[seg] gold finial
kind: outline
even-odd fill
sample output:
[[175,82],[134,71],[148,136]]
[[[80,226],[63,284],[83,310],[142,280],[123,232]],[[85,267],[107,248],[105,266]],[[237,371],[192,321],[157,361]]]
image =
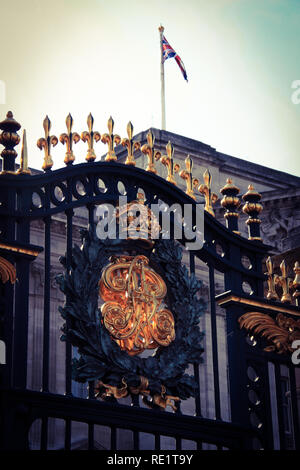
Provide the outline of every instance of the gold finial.
[[166,146],[167,155],[165,155],[161,156],[160,160],[163,165],[167,167],[168,173],[167,177],[167,181],[175,185],[176,185],[176,182],[174,177],[174,173],[178,173],[180,166],[179,164],[174,164],[173,156],[174,154],[174,149],[170,141],[169,141],[167,145]]
[[74,162],[75,158],[72,148],[73,144],[73,141],[76,145],[80,140],[80,137],[78,133],[74,132],[72,132],[73,120],[73,119],[70,113],[69,113],[66,119],[66,121],[67,133],[65,133],[61,134],[59,139],[62,144],[66,144],[67,151],[66,152],[64,162],[66,165],[71,164]]
[[140,142],[134,141],[133,140],[133,126],[131,122],[129,121],[127,125],[127,132],[128,138],[124,138],[121,143],[123,147],[127,147],[127,150],[128,154],[125,163],[126,165],[130,165],[135,166],[136,164],[134,156],[134,150],[138,150],[142,147],[141,146]]
[[259,215],[264,208],[260,202],[261,198],[261,194],[257,192],[252,184],[248,185],[248,190],[242,197],[245,203],[242,209],[243,212],[249,216],[245,223],[248,225],[248,231],[249,235],[247,239],[252,240],[262,241],[260,234],[260,228],[261,220],[259,219]]
[[289,289],[292,284],[292,279],[288,278],[286,265],[285,260],[283,260],[280,265],[280,269],[282,275],[278,277],[278,281],[283,291],[282,296],[280,300],[284,303],[291,303],[291,296],[289,290]]
[[265,273],[268,277],[267,282],[268,284],[268,288],[267,299],[272,300],[278,300],[278,296],[276,292],[275,285],[278,281],[278,275],[273,273],[273,263],[271,257],[269,256],[266,261],[267,273]]
[[224,196],[223,197],[220,203],[225,210],[224,218],[226,219],[226,225],[228,229],[237,234],[240,235],[238,228],[238,220],[239,214],[237,210],[240,205],[240,200],[238,196],[240,189],[234,185],[231,178],[227,178],[226,183],[223,188],[220,189],[220,193]]
[[20,124],[15,120],[11,111],[8,111],[6,115],[6,119],[0,122],[0,128],[2,131],[0,134],[0,142],[5,148],[1,151],[2,163],[2,168],[1,175],[8,174],[16,174],[15,169],[15,160],[18,155],[14,148],[20,141],[20,137],[17,131],[21,128],[21,124]]
[[156,174],[158,172],[157,171],[155,167],[155,161],[159,160],[161,156],[160,152],[154,149],[155,135],[152,133],[150,129],[147,134],[147,144],[145,144],[141,147],[141,151],[148,156],[148,165],[146,169],[146,171],[148,171]]
[[121,143],[121,139],[119,135],[115,134],[116,135],[113,134],[114,124],[112,117],[110,117],[107,124],[109,132],[102,135],[101,141],[106,144],[108,144],[108,152],[105,158],[105,161],[116,161],[117,157],[115,153],[114,148],[115,145],[119,145]]
[[186,170],[182,170],[180,173],[180,177],[184,179],[186,182],[186,194],[190,196],[191,198],[196,199],[193,188],[197,186],[199,184],[199,180],[195,178],[192,177],[192,171],[193,163],[192,158],[188,155],[185,160]]
[[293,298],[295,298],[296,304],[298,306],[299,306],[300,288],[300,266],[298,261],[296,261],[293,269],[295,274],[295,278],[294,279],[292,285],[294,292],[293,294]]
[[218,195],[213,192],[211,192],[211,175],[208,169],[207,168],[203,174],[203,176],[204,184],[202,184],[198,187],[198,191],[205,197],[205,210],[211,214],[213,216],[215,216],[212,205],[213,204],[218,200]]
[[158,28],[159,32],[162,33],[164,32],[164,28],[160,23],[160,26]]
[[20,167],[17,172],[17,174],[31,174],[31,172],[28,168],[28,159],[27,146],[26,131],[24,128],[23,133],[22,144],[20,162]]
[[81,140],[84,142],[88,142],[88,149],[86,157],[86,161],[91,162],[95,160],[96,159],[96,155],[93,147],[94,145],[94,141],[97,142],[101,139],[101,136],[99,132],[93,130],[94,119],[91,113],[90,113],[87,118],[88,131],[86,131],[82,132],[81,136]]
[[43,122],[43,126],[45,134],[45,137],[43,138],[38,139],[37,144],[37,145],[40,150],[44,149],[44,159],[43,163],[42,168],[44,171],[49,170],[51,169],[53,165],[53,161],[51,156],[50,153],[51,146],[54,146],[53,147],[57,145],[58,141],[57,137],[54,135],[50,136],[51,122],[47,114]]

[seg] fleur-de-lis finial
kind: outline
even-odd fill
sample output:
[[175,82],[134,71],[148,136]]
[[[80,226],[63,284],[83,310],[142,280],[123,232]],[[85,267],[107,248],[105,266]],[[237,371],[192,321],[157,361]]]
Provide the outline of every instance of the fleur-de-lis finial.
[[184,179],[186,182],[186,194],[190,196],[191,198],[196,199],[196,197],[194,193],[194,188],[199,184],[199,180],[195,178],[192,177],[192,174],[193,162],[190,156],[191,155],[188,155],[185,160],[186,170],[182,170],[180,173],[180,177]]
[[17,172],[17,174],[31,174],[31,172],[29,168],[28,167],[28,159],[27,146],[26,131],[24,128],[23,133],[22,144],[20,162],[20,167]]
[[176,182],[174,176],[175,173],[178,173],[180,166],[178,163],[174,164],[173,156],[174,154],[174,149],[170,141],[167,143],[166,148],[167,155],[165,155],[161,156],[160,160],[163,165],[167,167],[168,173],[167,177],[167,181],[175,185],[176,185]]
[[122,146],[127,147],[127,150],[128,154],[125,163],[126,165],[130,165],[135,166],[136,164],[134,156],[134,150],[138,150],[142,147],[141,146],[140,142],[134,141],[133,140],[133,126],[131,122],[130,121],[127,125],[127,132],[128,138],[126,138],[122,139],[122,143],[121,141]]
[[155,136],[154,135],[150,129],[147,134],[147,144],[145,144],[141,147],[141,151],[148,157],[148,164],[146,170],[147,171],[157,174],[157,171],[155,167],[155,161],[159,160],[161,156],[160,152],[154,149]]
[[267,299],[272,300],[278,300],[278,296],[276,291],[275,286],[277,283],[278,279],[278,275],[273,273],[273,265],[271,257],[269,256],[266,261],[267,273],[265,273],[268,277],[267,281],[268,285],[268,288]]
[[66,144],[67,151],[66,152],[64,162],[67,165],[74,163],[75,157],[72,149],[73,141],[76,145],[80,140],[80,136],[77,132],[72,132],[73,120],[73,119],[70,113],[69,113],[66,119],[66,121],[67,133],[65,133],[61,134],[59,139],[62,144]]
[[91,113],[90,113],[87,118],[88,131],[86,131],[82,132],[81,136],[81,140],[84,142],[88,142],[88,149],[86,157],[86,161],[91,162],[95,160],[96,159],[96,155],[94,149],[94,141],[97,142],[101,139],[101,136],[99,132],[93,130],[94,119]]
[[300,295],[300,266],[298,261],[296,261],[293,270],[295,274],[295,277],[292,285],[294,290],[293,297],[294,299],[295,297],[296,305],[299,306]]
[[54,146],[53,147],[57,145],[58,141],[57,137],[54,135],[50,136],[51,122],[47,114],[43,122],[43,126],[45,133],[45,137],[38,139],[37,144],[38,148],[40,148],[40,150],[44,149],[44,159],[42,167],[43,170],[46,171],[51,169],[53,165],[53,161],[51,156],[50,153],[51,146]]
[[115,153],[114,148],[115,145],[119,145],[121,143],[121,139],[119,135],[115,134],[116,135],[113,134],[114,124],[112,117],[110,117],[107,124],[109,132],[102,135],[101,141],[104,143],[108,144],[108,152],[105,158],[105,161],[116,161],[117,157]]
[[278,277],[279,284],[281,285],[283,292],[280,300],[284,303],[291,303],[292,299],[289,290],[293,280],[289,278],[287,272],[287,268],[285,260],[283,260],[280,265],[280,269],[282,275]]
[[213,204],[218,200],[218,195],[213,192],[211,192],[211,175],[208,169],[207,168],[203,174],[203,176],[204,184],[202,184],[198,187],[198,191],[205,197],[205,210],[211,214],[213,216],[215,216],[212,205]]

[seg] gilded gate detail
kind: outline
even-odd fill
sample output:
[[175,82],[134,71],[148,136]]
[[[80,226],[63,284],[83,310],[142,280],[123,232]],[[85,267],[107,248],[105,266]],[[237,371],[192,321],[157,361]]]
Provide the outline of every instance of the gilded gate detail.
[[[30,427],[41,419],[40,441],[42,449],[46,449],[50,418],[62,419],[65,424],[65,450],[72,447],[72,422],[86,423],[88,427],[88,448],[94,448],[94,426],[107,426],[110,431],[110,449],[117,449],[117,427],[133,432],[133,448],[140,449],[139,433],[153,434],[155,450],[161,449],[161,435],[173,437],[179,451],[184,440],[192,441],[199,450],[206,442],[219,448],[274,449],[274,430],[271,417],[277,412],[281,448],[285,448],[282,408],[282,370],[288,370],[292,405],[294,446],[300,446],[295,374],[296,366],[290,361],[294,342],[300,340],[299,279],[299,261],[292,267],[282,260],[279,271],[274,269],[269,247],[263,244],[260,229],[263,206],[262,196],[249,181],[248,191],[240,197],[240,190],[230,177],[220,190],[225,226],[214,217],[218,196],[212,189],[212,177],[208,168],[203,172],[203,182],[193,174],[193,160],[189,154],[179,162],[176,158],[176,147],[170,142],[160,144],[150,128],[143,142],[135,140],[131,121],[127,126],[127,138],[116,134],[112,117],[107,121],[108,132],[94,131],[94,119],[91,113],[87,119],[88,130],[73,132],[73,117],[68,113],[65,131],[58,138],[51,134],[51,122],[47,115],[43,121],[44,137],[38,138],[37,145],[43,152],[42,173],[31,170],[26,147],[26,131],[23,131],[19,167],[16,163],[20,125],[9,111],[0,125],[2,168],[0,176],[0,272],[1,288],[0,339],[6,346],[6,364],[0,364],[0,399],[1,413],[0,448],[5,449],[28,449]],[[65,255],[61,258],[62,270],[56,280],[66,300],[59,310],[63,318],[62,339],[65,344],[65,394],[51,393],[49,386],[50,369],[49,352],[50,345],[51,259],[53,244],[51,224],[58,214],[65,220]],[[42,332],[43,354],[41,361],[42,386],[40,392],[27,389],[29,296],[30,264],[37,258],[43,260],[44,272],[42,285],[43,323]],[[161,232],[160,221],[151,214],[150,205],[171,206],[175,203],[180,206],[191,205],[192,227],[195,223],[197,205],[204,205],[204,245],[182,253],[188,240],[184,234],[177,242],[173,234],[175,223],[186,224],[184,217],[171,216],[169,239]],[[210,316],[215,413],[213,419],[201,416],[201,383],[199,365],[203,359],[203,332],[200,326],[201,316],[208,308]],[[220,307],[225,311],[230,409],[230,422],[222,420],[220,392],[216,309]],[[102,240],[97,237],[96,207],[111,204],[115,209],[119,238]],[[81,230],[82,246],[74,242],[74,211],[81,208],[87,211],[86,226]],[[197,279],[196,264],[205,263],[210,284],[207,299],[203,300],[201,279]],[[39,246],[33,245],[30,238],[33,220],[42,223],[44,236]],[[56,147],[59,143],[65,146],[64,168],[53,170]],[[76,163],[75,145],[81,140],[87,145],[85,163]],[[75,398],[71,390],[74,381],[88,386],[87,398]],[[241,237],[239,216],[241,212],[247,216],[248,238]],[[194,417],[181,412],[182,403],[189,400],[194,403]],[[224,276],[224,290],[217,295],[215,281],[216,271]],[[135,221],[134,203],[141,206],[139,221],[131,233],[128,227]],[[274,381],[277,399],[275,405],[270,398],[270,389]],[[103,160],[98,159],[101,142],[107,146]],[[125,194],[129,203],[118,207],[120,197]],[[128,150],[123,164],[118,157],[122,149]],[[142,154],[146,160],[145,169],[137,167]],[[250,261],[246,268],[242,262],[243,255]]]

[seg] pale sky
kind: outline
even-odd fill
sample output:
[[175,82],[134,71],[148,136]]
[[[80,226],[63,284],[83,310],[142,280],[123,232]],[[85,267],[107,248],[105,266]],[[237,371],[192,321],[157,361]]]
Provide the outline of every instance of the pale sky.
[[[0,118],[4,118],[7,111],[12,110],[16,119],[26,128],[29,152],[30,166],[41,169],[43,154],[36,146],[37,139],[43,135],[42,121],[47,113],[52,121],[52,133],[58,136],[65,131],[65,118],[70,111],[74,120],[73,130],[80,133],[87,128],[86,117],[91,110],[95,120],[94,129],[102,133],[107,132],[107,120],[111,114],[115,122],[115,132],[125,138],[127,121],[132,120],[135,133],[154,127],[161,128],[160,93],[160,51],[158,27],[160,23],[165,27],[165,36],[184,62],[189,81],[185,81],[174,59],[165,61],[167,130],[208,144],[222,152],[299,176],[300,120],[300,105],[291,101],[293,81],[300,80],[300,0],[137,0],[15,0],[11,2],[1,0],[0,23],[1,51],[0,80],[5,83],[6,91],[5,103],[0,105]],[[64,148],[60,142],[51,153],[57,168],[63,166]],[[73,148],[78,162],[84,161],[86,144],[81,142]],[[105,153],[106,147],[101,142],[95,147],[98,158]]]

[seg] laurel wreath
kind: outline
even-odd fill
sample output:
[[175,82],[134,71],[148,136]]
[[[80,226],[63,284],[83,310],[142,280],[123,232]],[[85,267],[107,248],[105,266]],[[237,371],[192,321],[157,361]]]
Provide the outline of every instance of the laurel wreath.
[[121,245],[119,240],[99,240],[93,231],[81,230],[82,247],[75,245],[72,251],[71,269],[67,269],[66,256],[60,259],[66,273],[56,277],[61,290],[66,296],[66,303],[58,309],[66,322],[63,326],[61,340],[68,341],[78,349],[79,359],[74,358],[72,362],[72,376],[75,381],[82,382],[98,380],[105,384],[121,388],[126,384],[134,390],[141,386],[142,378],[147,378],[147,390],[150,395],[156,396],[163,390],[166,395],[174,396],[184,399],[194,396],[197,386],[193,377],[185,372],[189,364],[202,362],[202,341],[204,334],[199,328],[199,319],[205,308],[203,300],[199,299],[198,292],[202,283],[192,274],[190,275],[186,266],[182,264],[182,249],[178,243],[171,240],[157,240],[150,255],[150,265],[161,271],[168,288],[168,307],[174,315],[176,337],[168,347],[159,347],[153,356],[145,358],[137,356],[129,356],[126,351],[122,351],[116,342],[112,340],[107,330],[101,322],[101,312],[98,306],[99,281],[103,269],[109,262],[109,256],[120,253]]

